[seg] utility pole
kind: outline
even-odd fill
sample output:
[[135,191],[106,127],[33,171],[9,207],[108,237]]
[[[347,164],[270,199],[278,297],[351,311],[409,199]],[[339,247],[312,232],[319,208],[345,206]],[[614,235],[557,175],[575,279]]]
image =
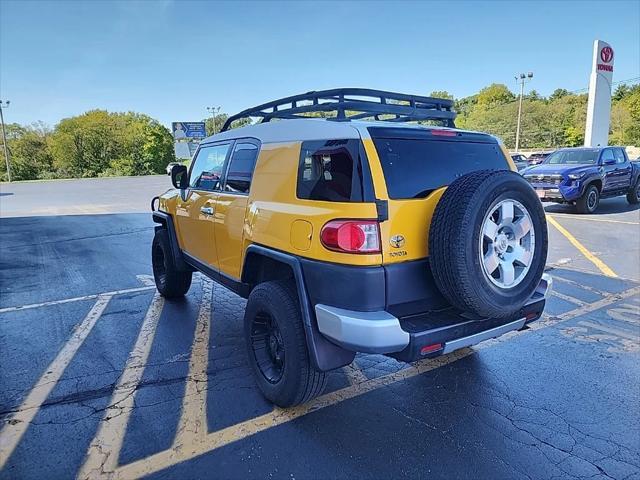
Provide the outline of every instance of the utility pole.
[[4,150],[8,182],[11,182],[11,176],[9,156],[7,142],[3,113],[2,108],[6,108],[10,105],[10,101],[2,102],[4,101],[0,100],[0,123],[2,131]]
[[216,107],[211,106],[207,107],[206,106],[207,111],[211,114],[212,118],[212,122],[213,134],[216,134],[216,128],[215,121],[216,115],[220,110],[221,106]]
[[533,77],[533,72],[529,72],[525,75],[523,72],[515,77],[516,81],[520,83],[520,93],[518,113],[517,124],[516,136],[515,147],[515,152],[518,153],[519,151],[520,129],[521,124],[522,104],[524,92],[524,86],[525,82],[530,81]]

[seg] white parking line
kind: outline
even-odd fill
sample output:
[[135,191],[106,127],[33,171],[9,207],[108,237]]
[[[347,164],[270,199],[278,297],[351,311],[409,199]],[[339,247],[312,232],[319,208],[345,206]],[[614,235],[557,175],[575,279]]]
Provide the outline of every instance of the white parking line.
[[7,307],[0,309],[0,314],[10,312],[24,310],[68,303],[99,298],[102,296],[107,296],[111,297],[117,295],[140,292],[155,289],[155,286],[147,286],[141,287],[114,291],[97,294],[93,294],[84,296],[60,300],[51,301],[21,306]]
[[10,416],[0,434],[0,470],[2,469],[32,421],[80,347],[91,331],[112,297],[109,293],[99,296],[96,302],[84,319],[74,330],[72,335],[38,381],[15,413]]
[[119,454],[122,446],[129,418],[134,405],[135,394],[144,371],[164,304],[164,298],[156,292],[141,327],[138,337],[113,394],[110,405],[106,410],[96,435],[89,448],[85,461],[78,474],[78,478],[102,478],[117,467]]
[[563,294],[554,290],[552,290],[551,294],[556,297],[566,301],[577,305],[581,305],[581,306],[586,304],[587,303],[583,301],[571,296]]
[[636,333],[631,332],[624,330],[587,321],[580,321],[579,324],[583,326],[589,327],[594,329],[615,335],[629,340],[636,341],[636,342],[640,341],[640,330]]

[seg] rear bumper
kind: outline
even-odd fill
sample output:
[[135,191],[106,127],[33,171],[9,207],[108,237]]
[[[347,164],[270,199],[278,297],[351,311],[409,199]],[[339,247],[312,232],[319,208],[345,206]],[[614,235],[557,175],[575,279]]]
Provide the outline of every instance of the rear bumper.
[[[504,320],[473,318],[448,309],[428,313],[403,319],[398,318],[384,310],[369,312],[355,311],[318,304],[314,307],[319,331],[333,342],[349,350],[360,352],[389,354],[403,361],[413,361],[421,358],[438,355],[476,344],[482,341],[502,335],[510,331],[520,329],[530,322],[540,318],[546,299],[552,289],[552,278],[548,274],[544,274],[535,293],[514,319]],[[423,350],[434,345],[439,348]]]

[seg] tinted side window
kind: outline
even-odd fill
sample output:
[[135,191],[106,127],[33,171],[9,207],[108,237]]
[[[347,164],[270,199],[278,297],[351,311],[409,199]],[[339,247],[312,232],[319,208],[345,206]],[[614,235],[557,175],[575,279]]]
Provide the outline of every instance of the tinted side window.
[[616,161],[616,163],[620,164],[625,162],[626,160],[623,152],[622,149],[618,148],[617,148],[615,149],[614,150],[614,154]]
[[607,149],[603,151],[602,155],[601,160],[603,163],[607,161],[608,160],[615,160],[614,154],[612,149]]
[[190,175],[190,187],[195,189],[211,191],[218,189],[223,170],[225,160],[231,144],[222,144],[224,145],[207,146],[200,148],[195,159]]
[[342,202],[362,202],[365,195],[364,191],[363,168],[360,156],[360,141],[355,139],[344,140],[310,141],[302,142],[298,175],[297,190],[297,197],[301,199]]
[[250,143],[237,143],[235,147],[230,161],[225,184],[224,191],[239,193],[248,193],[249,191],[252,177],[258,152],[258,147]]

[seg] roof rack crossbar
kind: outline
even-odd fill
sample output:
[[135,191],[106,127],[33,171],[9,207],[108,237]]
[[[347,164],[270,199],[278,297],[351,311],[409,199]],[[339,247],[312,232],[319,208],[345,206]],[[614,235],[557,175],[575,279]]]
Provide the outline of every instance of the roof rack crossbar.
[[[430,120],[443,120],[446,126],[453,127],[456,114],[452,109],[453,100],[413,95],[377,90],[357,88],[343,88],[321,91],[314,91],[269,102],[243,111],[228,118],[221,131],[227,131],[235,120],[254,117],[259,118],[261,122],[268,122],[274,118],[284,119],[299,118],[308,118],[308,113],[323,112],[336,112],[335,117],[327,118],[328,120],[341,121],[369,118],[379,120],[381,115],[390,115],[395,116],[391,120],[396,122]],[[311,102],[306,104],[300,104],[304,102]]]

